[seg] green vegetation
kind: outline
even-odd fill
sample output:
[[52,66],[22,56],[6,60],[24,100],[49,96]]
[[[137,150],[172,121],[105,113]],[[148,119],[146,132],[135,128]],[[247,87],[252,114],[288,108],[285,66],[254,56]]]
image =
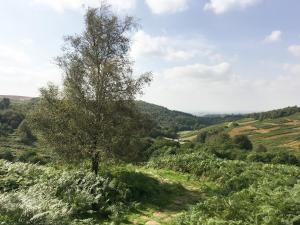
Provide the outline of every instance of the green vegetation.
[[[88,159],[91,164],[91,170],[97,174],[100,160],[104,158],[126,155],[123,151],[127,149],[134,137],[138,138],[143,136],[147,129],[134,105],[134,99],[145,84],[151,81],[151,74],[144,74],[137,79],[133,78],[132,66],[128,55],[130,40],[127,35],[136,25],[132,17],[118,18],[111,10],[109,6],[104,5],[98,9],[88,9],[85,16],[85,28],[82,33],[72,36],[68,36],[65,40],[62,56],[57,58],[57,62],[64,74],[63,87],[61,91],[58,86],[50,85],[46,88],[42,88],[39,102],[29,117],[32,126],[51,148],[53,148],[60,158],[66,162],[76,162]],[[118,147],[122,144],[122,149]]]
[[233,141],[236,145],[238,145],[239,148],[247,150],[252,150],[253,146],[251,142],[247,136],[245,135],[236,135],[238,136],[234,136]]
[[59,168],[39,166],[29,164],[17,163],[10,163],[0,160],[0,221],[6,224],[22,225],[29,224],[94,224],[111,220],[117,223],[125,217],[121,216],[134,208],[134,202],[138,202],[146,204],[164,204],[175,191],[183,190],[180,186],[176,185],[160,184],[159,181],[144,174],[123,168],[121,171],[102,171],[103,174],[98,176],[85,170],[66,170],[63,172]]
[[0,137],[2,136],[6,136],[14,131],[14,129],[16,129],[24,118],[24,115],[18,111],[15,110],[11,108],[10,100],[6,98],[4,98],[0,100]]
[[202,201],[181,216],[177,221],[178,224],[269,224],[275,225],[284,224],[299,224],[299,219],[300,207],[299,203],[300,185],[299,181],[300,175],[300,171],[298,167],[279,165],[274,165],[226,160],[220,160],[206,153],[195,153],[182,155],[165,157],[151,161],[149,165],[155,168],[165,168],[196,175],[200,181],[204,181],[203,188],[204,197]]
[[181,131],[196,130],[205,127],[209,125],[232,121],[238,119],[245,117],[241,115],[215,115],[201,116],[201,117],[186,113],[173,110],[170,110],[165,107],[160,106],[141,101],[136,101],[137,106],[141,112],[147,115],[156,123],[157,127],[152,133],[152,137],[164,136],[170,138],[177,138],[177,133]]
[[289,116],[294,114],[298,112],[300,112],[300,108],[298,106],[294,106],[292,107],[288,107],[280,109],[270,111],[266,112],[257,113],[251,114],[249,116],[255,119],[261,120],[270,119],[274,119]]
[[107,224],[188,225],[192,224],[211,225],[300,225],[300,213],[300,113],[298,107],[290,107],[268,112],[245,115],[219,115],[200,117],[135,100],[136,95],[140,93],[144,84],[150,82],[149,73],[134,80],[128,52],[130,47],[130,33],[136,26],[132,17],[121,19],[110,10],[109,6],[105,5],[99,9],[88,9],[85,19],[85,28],[82,34],[67,37],[62,56],[58,58],[58,64],[65,74],[62,89],[54,85],[42,88],[40,98],[34,99],[19,97],[10,99],[4,98],[0,100],[0,224],[11,225],[94,225]]

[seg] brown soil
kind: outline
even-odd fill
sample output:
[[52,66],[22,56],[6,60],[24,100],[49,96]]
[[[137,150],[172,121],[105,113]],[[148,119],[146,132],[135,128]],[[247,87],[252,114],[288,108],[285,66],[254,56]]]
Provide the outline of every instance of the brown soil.
[[265,134],[275,130],[279,129],[279,127],[272,127],[274,128],[264,129],[262,128],[255,131],[256,132],[258,133]]
[[300,121],[298,120],[288,120],[290,121],[283,124],[287,125],[300,125]]
[[245,126],[243,126],[237,127],[233,129],[229,132],[229,135],[232,137],[237,135],[242,134],[248,131],[256,130],[257,128],[253,126],[249,125]]
[[281,147],[288,147],[294,149],[299,149],[300,145],[300,141],[291,141],[291,142],[281,145]]
[[300,136],[300,133],[296,132],[293,133],[281,134],[280,134],[269,137],[263,138],[266,140],[272,140],[277,139],[283,137],[287,137],[299,134]]

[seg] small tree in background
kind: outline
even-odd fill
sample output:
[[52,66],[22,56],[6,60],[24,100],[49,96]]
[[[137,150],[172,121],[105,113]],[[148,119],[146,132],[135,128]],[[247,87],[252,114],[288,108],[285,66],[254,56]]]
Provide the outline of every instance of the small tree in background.
[[264,153],[269,151],[268,150],[264,145],[260,144],[256,147],[255,151],[260,153]]
[[10,99],[8,98],[3,98],[0,102],[0,110],[7,109],[10,107]]
[[35,140],[36,142],[36,138],[32,133],[31,128],[29,126],[27,121],[25,120],[23,120],[18,127],[17,132],[18,135],[21,142],[28,145],[32,144]]
[[129,34],[136,26],[133,17],[120,18],[111,11],[109,6],[104,5],[100,8],[89,8],[85,16],[85,28],[82,34],[66,37],[62,56],[57,58],[58,65],[64,72],[63,87],[62,91],[56,86],[50,85],[46,88],[41,89],[41,96],[39,104],[30,117],[33,126],[41,135],[46,142],[53,147],[62,158],[69,161],[76,161],[86,159],[90,159],[92,171],[98,173],[99,162],[102,157],[124,155],[126,146],[116,147],[122,143],[129,143],[128,136],[132,139],[141,136],[147,129],[142,122],[134,102],[135,96],[140,93],[144,84],[149,83],[151,79],[150,74],[145,74],[136,79],[133,78],[132,64],[128,56],[130,45]]
[[241,149],[250,150],[252,150],[253,146],[251,142],[247,136],[245,135],[238,135],[233,138],[234,143]]

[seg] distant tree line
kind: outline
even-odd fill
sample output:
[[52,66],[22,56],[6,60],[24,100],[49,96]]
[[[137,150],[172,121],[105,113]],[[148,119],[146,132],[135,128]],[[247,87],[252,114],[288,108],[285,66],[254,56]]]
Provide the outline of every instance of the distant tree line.
[[170,138],[177,138],[177,132],[181,131],[190,130],[194,130],[202,128],[211,125],[219,123],[232,121],[243,118],[243,115],[220,115],[196,116],[191,114],[178,111],[174,110],[169,110],[168,108],[145,102],[141,101],[137,101],[136,103],[141,112],[148,115],[156,124],[156,129],[152,132],[152,136],[155,137],[162,136]]
[[251,117],[258,120],[273,119],[289,116],[294,114],[298,112],[300,112],[300,108],[297,106],[291,106],[293,107],[288,107],[280,109],[268,111],[266,112],[255,113],[249,114],[249,117]]

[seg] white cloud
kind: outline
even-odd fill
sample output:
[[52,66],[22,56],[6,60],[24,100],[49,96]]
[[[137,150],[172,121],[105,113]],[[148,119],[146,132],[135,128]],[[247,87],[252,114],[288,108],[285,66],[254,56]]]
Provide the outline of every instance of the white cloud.
[[214,12],[216,14],[221,14],[231,10],[240,9],[244,9],[248,7],[252,6],[262,1],[263,0],[209,0],[209,2],[205,4],[204,9],[204,10],[209,11],[209,10]]
[[300,57],[300,45],[292,45],[288,47],[288,51],[295,56]]
[[300,77],[300,64],[285,64],[284,63],[283,68],[287,73],[288,71],[288,74],[299,75]]
[[[103,1],[99,0],[32,0],[33,3],[38,4],[42,4],[50,7],[59,12],[63,12],[65,10],[79,10],[86,7],[99,7]],[[135,8],[136,4],[136,0],[107,0],[106,2],[112,5],[115,9],[120,10],[129,10]]]
[[8,45],[4,46],[0,45],[0,94],[25,95],[32,96],[36,96],[38,93],[38,89],[43,86],[49,81],[58,82],[60,81],[60,73],[55,65],[47,63],[42,63],[36,60],[25,50],[21,48],[13,47]]
[[33,39],[29,38],[24,38],[20,40],[20,43],[24,46],[29,46],[33,45],[34,42]]
[[215,82],[213,81],[222,81],[227,80],[230,78],[231,74],[231,67],[229,63],[225,62],[218,64],[210,66],[211,65],[199,64],[195,64],[178,67],[173,67],[175,68],[168,69],[163,72],[164,75],[170,78],[185,78],[202,81],[202,80]]
[[293,105],[300,104],[299,96],[300,94],[300,65],[287,64],[282,67],[282,75],[277,77],[267,78],[250,77],[246,78],[241,75],[236,75],[232,67],[228,62],[212,65],[200,64],[193,64],[180,67],[171,68],[155,73],[153,84],[146,90],[146,94],[143,98],[144,100],[168,107],[173,109],[191,112],[241,112],[260,111],[274,109]]
[[149,6],[152,12],[156,14],[171,13],[179,12],[187,9],[188,7],[187,2],[189,1],[187,0],[145,0],[147,5]]
[[10,66],[19,65],[23,65],[27,64],[31,62],[31,58],[23,51],[19,50],[14,47],[11,47],[0,45],[0,62],[1,64],[5,64]]
[[216,53],[213,46],[207,43],[204,39],[199,37],[193,38],[171,37],[163,35],[161,36],[153,36],[148,34],[143,31],[138,31],[133,37],[133,42],[131,52],[131,56],[135,59],[145,56],[145,57],[162,58],[168,61],[187,61],[196,58],[200,57],[204,57],[208,58],[213,61],[215,61],[221,58],[220,54]]
[[269,43],[273,43],[281,41],[282,33],[280,30],[274,30],[276,31],[272,31],[270,35],[267,36],[264,40],[264,42]]

